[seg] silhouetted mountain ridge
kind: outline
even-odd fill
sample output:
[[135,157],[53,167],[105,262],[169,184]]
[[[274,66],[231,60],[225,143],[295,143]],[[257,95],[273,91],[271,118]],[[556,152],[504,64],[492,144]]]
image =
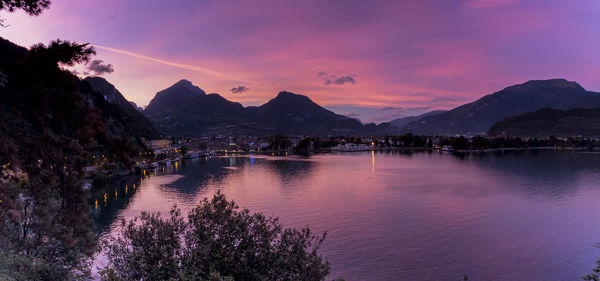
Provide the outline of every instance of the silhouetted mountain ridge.
[[87,77],[81,81],[80,89],[81,93],[87,97],[89,105],[101,110],[103,118],[109,129],[115,135],[127,135],[146,138],[147,139],[154,139],[160,136],[151,122],[128,101],[123,96],[114,86],[105,79],[101,77]]
[[551,79],[549,80],[534,80],[508,87],[493,94],[487,95],[475,101],[434,116],[428,116],[407,125],[404,132],[411,132],[417,134],[431,135],[442,134],[452,135],[457,134],[483,134],[496,122],[508,117],[533,111],[542,108],[567,109],[580,107],[587,108],[600,107],[600,94],[588,91],[575,82],[568,81],[564,79]]
[[280,92],[277,96],[261,106],[244,107],[238,103],[229,101],[218,94],[199,94],[204,92],[198,87],[185,83],[186,87],[181,87],[181,81],[170,87],[159,92],[144,111],[144,115],[154,122],[159,129],[168,134],[176,136],[187,135],[207,135],[241,133],[255,135],[288,134],[323,135],[357,133],[362,132],[363,126],[356,120],[335,113],[320,106],[305,96],[285,91]]

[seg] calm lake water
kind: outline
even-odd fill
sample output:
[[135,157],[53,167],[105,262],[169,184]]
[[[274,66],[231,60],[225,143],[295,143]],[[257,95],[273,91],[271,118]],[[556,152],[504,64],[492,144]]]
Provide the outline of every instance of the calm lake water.
[[174,203],[186,212],[201,200],[220,190],[231,199],[255,212],[278,216],[285,226],[297,227],[308,225],[317,232],[329,231],[322,252],[331,263],[331,278],[343,277],[347,280],[461,280],[465,273],[473,280],[580,280],[581,276],[591,271],[600,252],[594,245],[600,241],[600,154],[543,151],[477,154],[459,156],[434,152],[403,153],[399,152],[384,153],[374,152],[281,157],[255,156],[222,157],[181,162],[142,177],[126,179],[94,194],[92,202],[98,232],[105,236],[121,224],[117,218],[131,218],[143,211],[159,211],[165,216]]

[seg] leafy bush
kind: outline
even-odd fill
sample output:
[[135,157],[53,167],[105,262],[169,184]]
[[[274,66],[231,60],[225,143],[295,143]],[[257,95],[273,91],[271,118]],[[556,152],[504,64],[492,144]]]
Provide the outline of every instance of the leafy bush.
[[317,252],[326,235],[315,236],[308,227],[300,229],[285,228],[279,223],[277,218],[267,217],[259,213],[251,214],[248,209],[241,209],[232,201],[227,201],[224,195],[217,193],[210,201],[206,199],[188,213],[187,223],[181,215],[181,211],[174,206],[170,213],[170,218],[164,219],[157,213],[144,213],[127,223],[124,220],[120,235],[100,241],[109,264],[101,271],[102,280],[323,280],[329,272],[329,263]]

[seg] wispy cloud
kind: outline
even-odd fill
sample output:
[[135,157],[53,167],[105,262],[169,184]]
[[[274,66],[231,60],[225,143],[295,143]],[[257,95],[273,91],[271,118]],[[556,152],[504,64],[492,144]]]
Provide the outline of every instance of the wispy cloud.
[[225,74],[209,68],[193,65],[172,62],[140,54],[124,50],[114,48],[100,45],[94,45],[96,48],[129,56],[166,65],[178,68],[194,71],[200,72],[225,79],[232,80],[240,81],[240,79],[237,79]]
[[387,106],[380,109],[383,111],[397,110],[401,110],[404,108],[400,107]]
[[511,4],[516,2],[519,0],[467,0],[464,5],[468,8],[476,8],[474,9],[483,8],[489,8]]

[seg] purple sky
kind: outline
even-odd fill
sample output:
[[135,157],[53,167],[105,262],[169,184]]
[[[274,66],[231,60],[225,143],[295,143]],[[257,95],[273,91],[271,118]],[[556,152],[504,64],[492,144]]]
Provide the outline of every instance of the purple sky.
[[[113,65],[115,72],[105,75],[127,98],[145,106],[156,92],[183,78],[188,79],[208,92],[217,92],[229,99],[248,105],[261,105],[282,89],[303,94],[332,110],[368,121],[380,122],[437,109],[448,109],[511,85],[533,79],[565,78],[576,81],[591,90],[600,90],[600,80],[596,77],[600,69],[600,0],[523,1],[519,0],[445,0],[402,1],[314,0],[290,1],[284,0],[126,1],[54,0],[50,8],[38,17],[30,17],[21,12],[0,14],[10,26],[0,29],[0,36],[25,46],[58,38],[94,44],[99,54],[96,58]],[[240,86],[247,87],[248,91],[230,91]]]

